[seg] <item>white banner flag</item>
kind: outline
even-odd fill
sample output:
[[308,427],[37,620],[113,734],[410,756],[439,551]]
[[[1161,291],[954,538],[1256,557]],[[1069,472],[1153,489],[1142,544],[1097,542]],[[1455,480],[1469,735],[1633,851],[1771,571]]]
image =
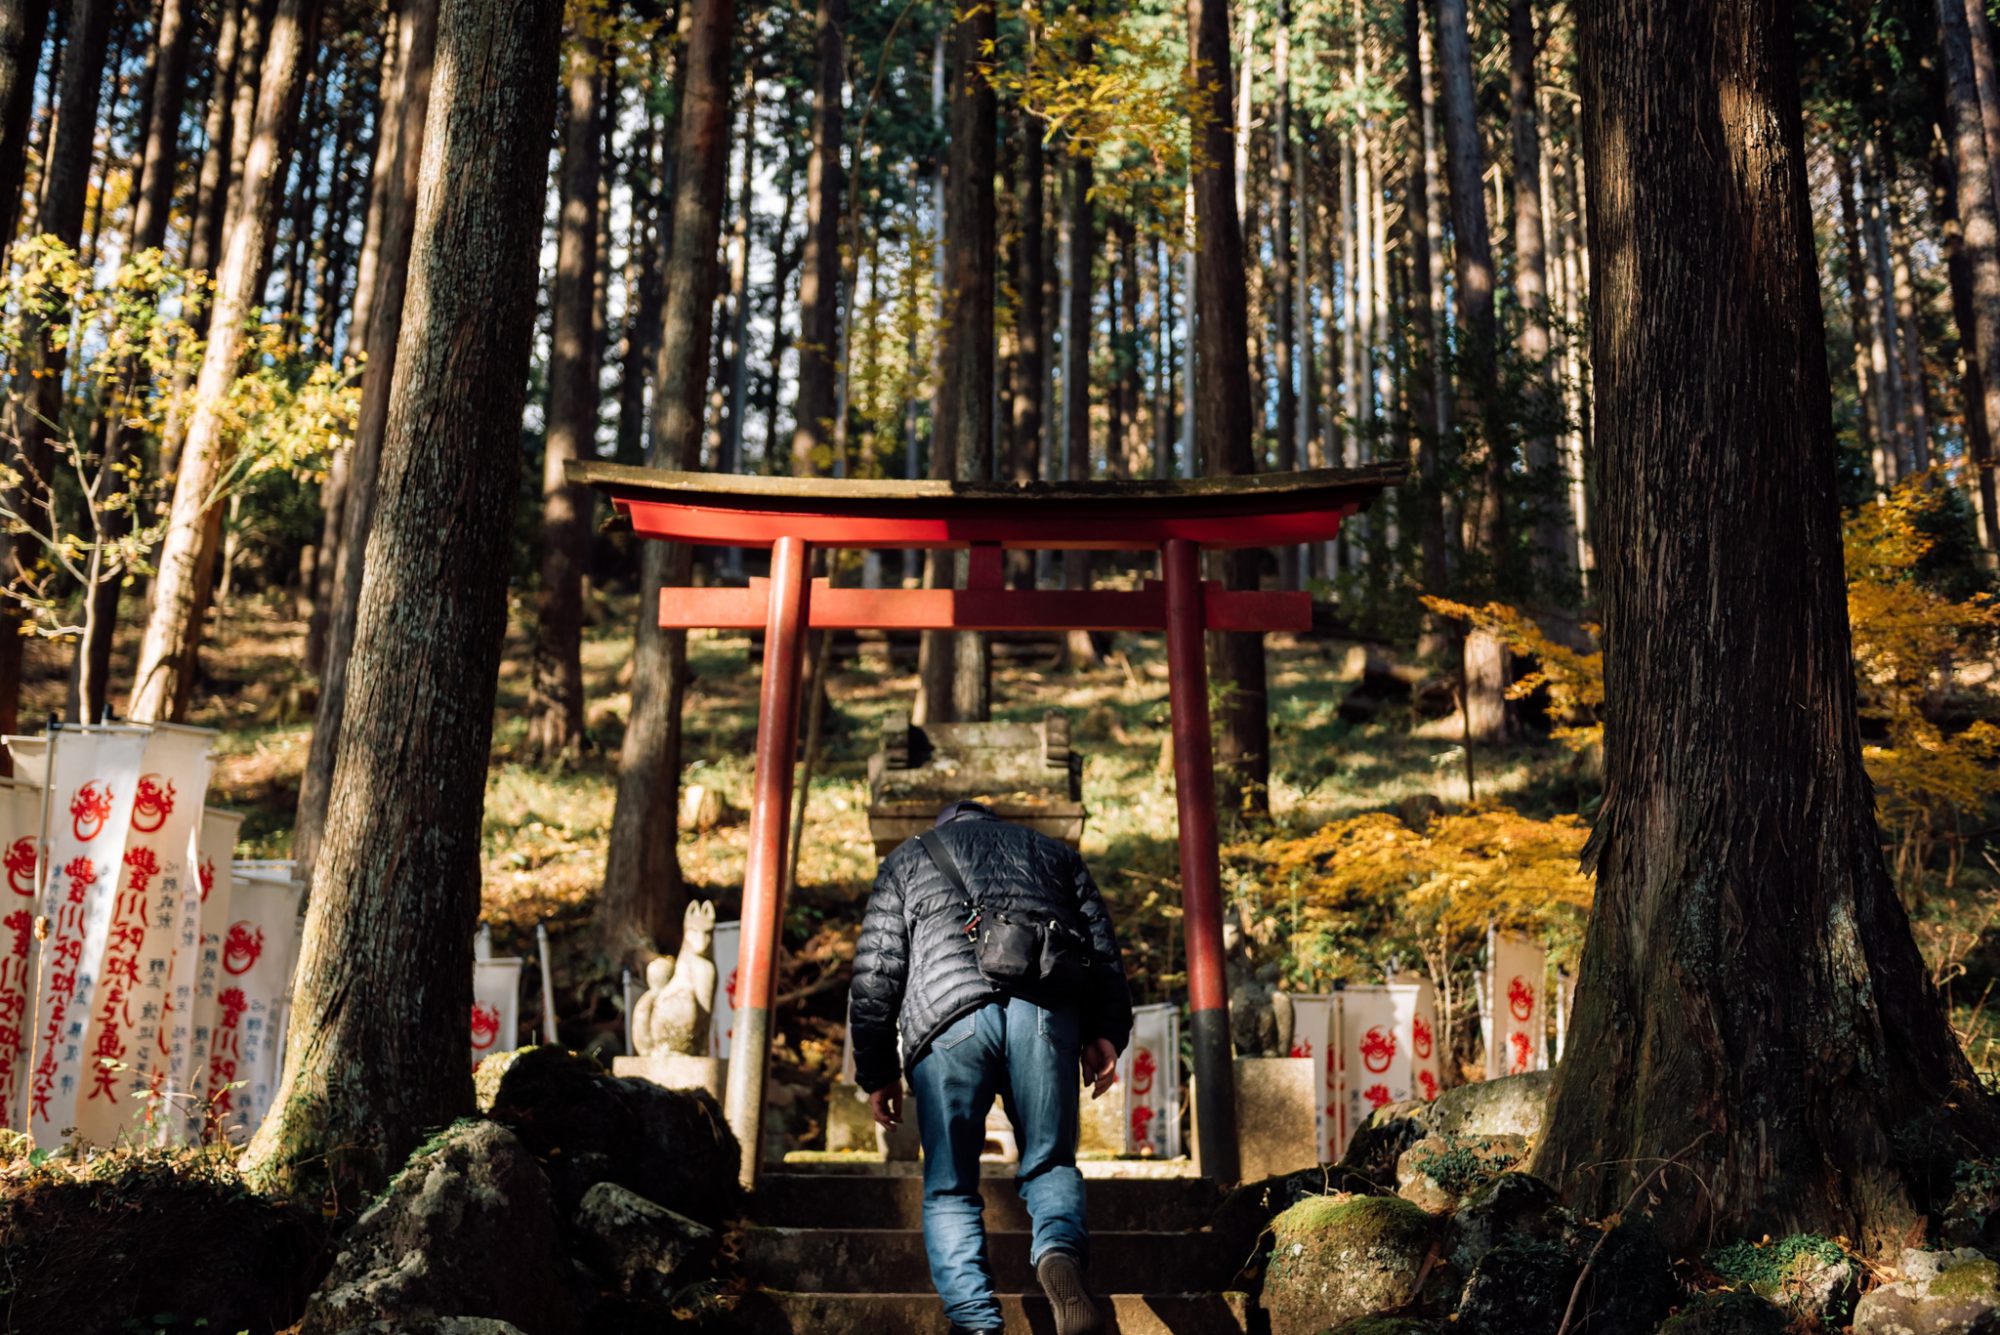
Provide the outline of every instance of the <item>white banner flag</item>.
[[234,877],[229,922],[222,939],[216,1025],[211,1041],[211,1098],[223,1134],[239,1145],[249,1138],[270,1106],[279,1074],[286,1012],[299,942],[299,911],[305,887],[291,880],[288,867]]
[[51,923],[40,963],[31,1072],[28,1084],[28,1130],[38,1148],[60,1148],[86,1102],[118,1098],[120,1066],[130,1055],[115,1030],[94,1049],[86,1046],[86,1031],[97,1007],[121,1008],[129,991],[128,964],[136,959],[136,943],[127,929],[140,914],[133,895],[120,893],[122,862],[149,730],[125,725],[62,728],[54,734],[40,759],[48,772],[50,799],[47,871],[41,904]]
[[1543,1002],[1547,975],[1546,952],[1538,943],[1518,934],[1489,931],[1487,977],[1489,988],[1485,1008],[1491,1020],[1491,1036],[1487,1051],[1487,1075],[1489,1079],[1544,1069],[1546,1013]]
[[1320,1163],[1333,1162],[1339,1155],[1342,1118],[1338,1058],[1338,1046],[1331,1000],[1327,995],[1295,994],[1291,998],[1295,1034],[1289,1056],[1314,1059],[1320,1087],[1315,1107],[1318,1142],[1316,1152]]
[[1415,1082],[1410,1037],[1415,1019],[1418,989],[1407,984],[1350,986],[1335,995],[1338,1001],[1338,1026],[1344,1114],[1341,1149],[1373,1111],[1388,1104],[1412,1098]]
[[733,1039],[734,999],[736,995],[741,922],[717,922],[713,928],[712,949],[718,980],[713,1006],[710,1040],[710,1057],[726,1060],[729,1058]]
[[1426,975],[1406,972],[1397,974],[1392,981],[1417,987],[1417,998],[1409,1036],[1415,1084],[1413,1096],[1429,1101],[1436,1098],[1441,1089],[1443,1058],[1441,1035],[1438,1024],[1435,987]]
[[86,1037],[86,1049],[94,1055],[89,1090],[78,1114],[76,1127],[79,1138],[101,1147],[146,1136],[172,1060],[162,1047],[174,937],[182,922],[182,901],[191,881],[188,864],[189,844],[207,787],[213,731],[162,724],[154,727],[146,744],[118,880],[118,910],[106,956],[104,982]]
[[243,815],[211,808],[203,811],[195,842],[196,874],[199,899],[195,946],[184,956],[177,953],[174,965],[176,991],[184,984],[191,998],[189,1009],[189,1040],[183,1056],[177,1050],[174,1072],[169,1079],[170,1099],[179,1098],[185,1119],[184,1134],[192,1142],[217,1138],[214,1110],[210,1100],[212,1039],[218,1023],[222,946],[229,923],[233,888],[234,850]]
[[18,1130],[22,1121],[22,1076],[27,1066],[32,1015],[30,1011],[36,955],[33,928],[42,822],[42,789],[25,782],[0,779],[0,868],[7,888],[0,893],[0,961],[0,1125]]
[[1126,1100],[1126,1154],[1175,1159],[1182,1154],[1180,1122],[1179,1006],[1173,1002],[1134,1007],[1131,1037],[1121,1058],[1118,1081],[1124,1088]]
[[520,986],[524,963],[522,958],[476,959],[473,974],[473,999],[470,1028],[471,1059],[475,1070],[485,1057],[493,1052],[511,1050],[519,1045]]

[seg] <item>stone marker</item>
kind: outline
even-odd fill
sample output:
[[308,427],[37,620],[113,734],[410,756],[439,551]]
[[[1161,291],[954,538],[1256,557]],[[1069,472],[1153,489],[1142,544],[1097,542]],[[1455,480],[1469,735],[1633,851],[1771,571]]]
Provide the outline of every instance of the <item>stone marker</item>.
[[[1318,1166],[1316,1109],[1321,1087],[1317,1060],[1303,1057],[1238,1057],[1235,1062],[1240,1176],[1245,1184]],[[1193,1106],[1201,1106],[1197,1096]]]

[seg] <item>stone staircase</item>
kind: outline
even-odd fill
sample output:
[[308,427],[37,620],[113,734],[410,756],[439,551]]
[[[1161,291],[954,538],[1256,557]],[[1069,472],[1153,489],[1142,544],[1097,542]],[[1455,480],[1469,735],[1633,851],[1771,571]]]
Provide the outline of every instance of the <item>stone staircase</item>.
[[[930,1283],[921,1234],[922,1182],[906,1165],[795,1164],[762,1177],[753,1204],[754,1227],[744,1235],[741,1268],[760,1289],[740,1308],[741,1328],[756,1335],[942,1335],[947,1325]],[[1122,1175],[1149,1165],[1086,1164],[1087,1194],[1093,1253],[1089,1276],[1106,1317],[1106,1330],[1124,1335],[1247,1335],[1257,1314],[1246,1294],[1229,1291],[1248,1251],[1207,1228],[1222,1196],[1210,1182],[1189,1176]],[[1010,1335],[1054,1335],[1053,1317],[1028,1264],[1029,1219],[1011,1177],[991,1176],[983,1182],[990,1256]]]

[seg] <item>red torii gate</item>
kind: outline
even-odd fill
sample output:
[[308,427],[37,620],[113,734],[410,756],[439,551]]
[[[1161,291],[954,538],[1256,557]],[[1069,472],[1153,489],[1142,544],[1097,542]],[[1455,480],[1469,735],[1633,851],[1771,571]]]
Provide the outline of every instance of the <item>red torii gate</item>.
[[[677,472],[593,462],[572,462],[567,479],[602,490],[640,536],[695,544],[770,548],[771,575],[744,588],[666,588],[657,611],[661,627],[766,630],[735,1007],[736,1035],[724,1110],[742,1148],[742,1180],[752,1183],[758,1170],[796,739],[801,650],[809,629],[1164,631],[1167,639],[1193,1053],[1197,1167],[1206,1177],[1232,1184],[1238,1175],[1234,1080],[1228,1024],[1204,631],[1306,631],[1312,612],[1306,592],[1227,591],[1198,574],[1201,549],[1281,546],[1333,539],[1344,519],[1408,476],[1402,465],[1183,480],[1027,484],[805,479]],[[810,550],[814,547],[969,549],[967,588],[838,589],[808,576]],[[1007,590],[1001,552],[1010,549],[1159,551],[1163,578],[1136,590]]]

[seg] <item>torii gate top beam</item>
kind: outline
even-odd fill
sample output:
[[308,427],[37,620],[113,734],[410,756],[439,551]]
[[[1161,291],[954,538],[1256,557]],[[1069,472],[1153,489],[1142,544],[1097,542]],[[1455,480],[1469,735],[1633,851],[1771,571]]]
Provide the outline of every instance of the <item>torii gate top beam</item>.
[[1165,480],[1003,483],[771,477],[673,471],[576,460],[567,466],[568,481],[602,490],[641,536],[707,545],[769,547],[786,535],[823,548],[951,548],[986,546],[1015,549],[1156,550],[1173,538],[1207,549],[1281,546],[1332,539],[1345,518],[1409,475],[1403,463],[1247,476]]

